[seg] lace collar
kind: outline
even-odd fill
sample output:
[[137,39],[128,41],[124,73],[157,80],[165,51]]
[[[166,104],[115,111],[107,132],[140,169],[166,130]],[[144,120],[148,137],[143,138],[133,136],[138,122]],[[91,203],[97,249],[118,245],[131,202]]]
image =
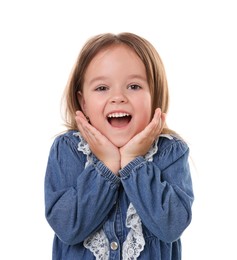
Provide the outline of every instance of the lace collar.
[[[88,144],[85,140],[80,133],[81,132],[78,132],[74,133],[74,135],[79,137],[80,138],[80,142],[78,144],[78,150],[82,152],[87,156],[87,161],[85,167],[90,163],[92,162],[91,155],[92,157],[92,154],[90,148]],[[158,149],[158,145],[159,138],[157,138],[155,142],[153,144],[150,149],[145,156],[145,159],[148,161],[152,161],[153,159],[153,155],[157,153]],[[173,139],[173,137],[171,135],[167,134],[161,134],[160,137],[165,137],[169,139]]]

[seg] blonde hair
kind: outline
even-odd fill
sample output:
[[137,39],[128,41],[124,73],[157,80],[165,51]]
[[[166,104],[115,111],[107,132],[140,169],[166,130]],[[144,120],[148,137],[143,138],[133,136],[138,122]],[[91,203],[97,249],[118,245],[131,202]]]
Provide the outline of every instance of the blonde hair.
[[[152,44],[144,38],[132,33],[125,32],[118,34],[106,33],[97,35],[89,39],[82,48],[77,59],[70,76],[65,90],[64,101],[65,101],[64,114],[65,125],[68,130],[77,130],[77,127],[75,119],[75,112],[78,110],[82,110],[78,100],[78,91],[82,91],[85,72],[89,64],[96,54],[103,49],[116,45],[125,45],[131,48],[140,58],[145,66],[149,86],[152,100],[152,113],[151,117],[153,116],[155,109],[159,107],[163,113],[167,113],[169,104],[169,95],[166,75],[163,63],[158,53]],[[166,125],[162,133],[174,133]]]

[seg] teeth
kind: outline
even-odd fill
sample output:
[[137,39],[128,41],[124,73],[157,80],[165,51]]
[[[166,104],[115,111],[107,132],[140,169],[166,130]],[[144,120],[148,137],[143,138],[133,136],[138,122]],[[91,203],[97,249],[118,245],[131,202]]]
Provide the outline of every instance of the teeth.
[[112,113],[108,115],[108,118],[114,118],[115,117],[116,118],[120,117],[131,116],[129,114],[125,113]]

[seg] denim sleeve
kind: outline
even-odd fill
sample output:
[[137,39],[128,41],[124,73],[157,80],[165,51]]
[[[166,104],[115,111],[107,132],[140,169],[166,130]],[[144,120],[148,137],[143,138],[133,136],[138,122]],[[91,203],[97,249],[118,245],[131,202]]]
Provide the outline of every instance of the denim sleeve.
[[188,162],[189,150],[186,144],[181,141],[172,141],[172,143],[159,152],[154,158],[152,162],[147,161],[142,157],[138,157],[127,165],[120,173],[123,186],[127,195],[134,206],[143,223],[156,237],[165,242],[172,242],[178,239],[187,226],[191,223],[192,213],[191,209],[193,200],[194,199],[189,164]]
[[93,160],[95,161],[84,170],[85,156],[77,150],[77,146],[68,138],[64,137],[60,137],[55,140],[51,148],[49,155],[45,178],[45,209],[46,219],[56,234],[64,243],[72,245],[82,242],[89,235],[103,224],[107,215],[116,202],[120,182],[120,178],[116,176],[98,160]]

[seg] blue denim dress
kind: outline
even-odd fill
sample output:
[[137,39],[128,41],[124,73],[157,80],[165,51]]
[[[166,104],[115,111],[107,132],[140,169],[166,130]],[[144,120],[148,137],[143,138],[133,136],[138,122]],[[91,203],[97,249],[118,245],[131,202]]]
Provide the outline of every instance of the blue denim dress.
[[53,260],[121,260],[181,260],[181,244],[180,237],[191,221],[192,214],[191,207],[194,199],[189,164],[189,149],[186,143],[175,136],[165,135],[159,137],[145,157],[137,157],[120,171],[118,176],[114,175],[96,156],[91,153],[88,145],[78,132],[70,131],[57,137],[53,143],[49,155],[45,178],[45,212],[47,221],[55,233],[53,245]]

